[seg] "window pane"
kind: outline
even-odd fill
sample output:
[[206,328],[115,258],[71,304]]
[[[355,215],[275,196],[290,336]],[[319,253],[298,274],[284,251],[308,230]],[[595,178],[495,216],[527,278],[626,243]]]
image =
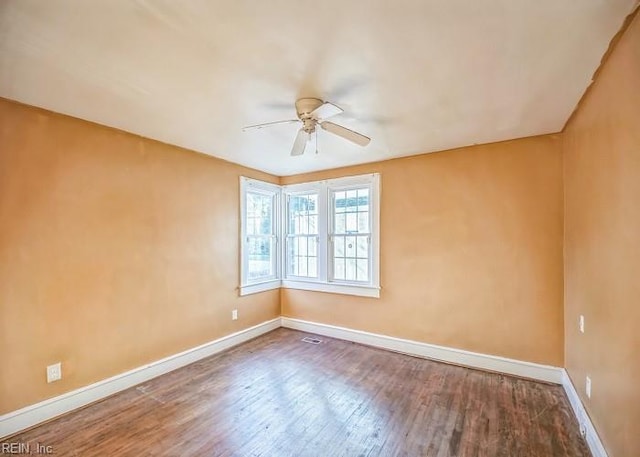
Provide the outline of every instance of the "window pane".
[[307,259],[308,268],[307,271],[307,277],[314,278],[318,276],[317,269],[318,271],[318,258],[315,256],[308,256]]
[[271,276],[275,274],[273,267],[274,263],[272,260],[273,242],[271,237],[264,237],[256,236],[249,238],[247,247],[248,251],[248,269],[247,276],[249,280],[254,280]]
[[369,257],[368,252],[369,243],[368,242],[368,237],[364,236],[360,236],[358,237],[357,238],[357,257],[360,258],[367,258]]
[[351,190],[346,192],[346,210],[349,211],[356,211],[357,209],[357,190]]
[[357,213],[347,213],[346,216],[346,232],[349,233],[353,233],[358,231],[357,220]]
[[310,194],[308,195],[293,195],[289,197],[288,218],[288,222],[289,234],[317,234],[318,226],[318,194]]
[[308,257],[308,277],[317,277],[317,257]]
[[334,233],[338,234],[342,234],[346,233],[346,215],[343,213],[338,213],[340,214],[335,214],[334,222],[335,221]]
[[344,280],[345,278],[345,262],[343,258],[335,258],[334,261],[334,279],[340,280]]
[[298,263],[298,247],[296,238],[287,238],[287,274],[292,275],[297,275],[299,270]]
[[318,234],[318,215],[310,215],[309,218],[309,233],[312,234]]
[[346,246],[345,247],[345,257],[356,257],[356,247],[355,240],[356,238],[352,236],[346,236],[345,239]]
[[298,269],[298,258],[290,252],[289,253],[287,263],[287,274],[290,275],[297,275]]
[[246,219],[248,262],[247,280],[254,281],[274,276],[275,274],[274,263],[273,234],[272,215],[274,196],[260,193],[251,192],[247,192],[246,197]]
[[345,255],[345,238],[343,237],[335,237],[334,240],[334,256],[337,257],[344,257]]
[[370,232],[369,225],[369,213],[367,212],[359,212],[358,215],[358,229],[357,227],[358,232],[363,233],[368,233]]
[[299,256],[297,260],[298,260],[299,270],[298,275],[301,276],[307,276],[307,257],[305,256]]
[[318,241],[316,237],[310,237],[307,239],[308,247],[308,256],[312,256],[313,257],[317,256],[317,245]]
[[336,213],[340,213],[345,212],[346,208],[346,205],[345,192],[335,192],[334,195],[335,207],[335,211]]
[[310,277],[317,277],[317,245],[318,241],[316,236],[297,235],[287,237],[287,275]]
[[307,238],[305,237],[299,237],[298,240],[298,255],[306,256],[307,254]]
[[369,277],[368,276],[368,260],[361,259],[357,259],[357,272],[356,270],[357,278],[355,278],[359,281],[368,281]]
[[363,188],[346,191],[336,192],[333,195],[333,233],[337,234],[356,233],[369,233],[370,229],[369,224],[369,188]]
[[257,193],[247,192],[246,201],[246,209],[247,235],[270,235],[273,233],[272,220],[271,220],[273,208],[273,197],[270,195],[266,195]]
[[346,260],[345,277],[346,280],[356,280],[356,259],[347,258]]

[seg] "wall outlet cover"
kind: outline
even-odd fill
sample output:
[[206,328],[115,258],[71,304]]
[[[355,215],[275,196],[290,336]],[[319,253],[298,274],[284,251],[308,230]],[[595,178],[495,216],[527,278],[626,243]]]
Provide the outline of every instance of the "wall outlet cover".
[[62,377],[61,362],[51,365],[47,366],[47,383],[49,383],[60,380]]

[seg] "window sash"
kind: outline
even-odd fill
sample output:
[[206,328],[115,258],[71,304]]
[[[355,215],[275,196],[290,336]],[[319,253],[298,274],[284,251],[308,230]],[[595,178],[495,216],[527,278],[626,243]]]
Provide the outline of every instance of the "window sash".
[[[330,245],[328,260],[328,281],[337,283],[369,285],[373,283],[373,275],[372,226],[373,183],[328,187],[330,196],[329,215],[330,220],[329,225],[330,230],[328,234]],[[367,198],[366,210],[361,210],[360,195],[365,190]],[[345,200],[342,212],[338,210],[338,196]],[[366,214],[366,224],[361,224],[360,214]],[[352,214],[355,221],[350,223],[349,218]],[[344,225],[343,230],[338,230],[338,225]],[[347,205],[355,200],[356,205]],[[343,224],[338,223],[340,219],[344,220]],[[348,229],[355,226],[355,230]]]
[[[322,267],[324,257],[323,253],[326,243],[322,238],[323,226],[323,211],[324,203],[320,190],[313,184],[312,186],[293,192],[285,192],[286,197],[285,220],[285,226],[284,277],[288,279],[308,281],[319,281],[323,279]],[[305,214],[294,214],[293,207],[293,201],[304,197],[315,200],[316,206],[311,213],[308,209]],[[301,244],[305,246],[305,255],[298,251],[298,255],[291,255],[297,245],[299,248]],[[309,255],[309,242],[311,238],[315,244],[315,255]],[[312,229],[311,219],[315,218],[315,227]],[[294,264],[294,260],[304,262],[304,267],[299,262]],[[292,232],[292,226],[296,228]],[[299,242],[305,240],[303,244]]]
[[[371,275],[371,248],[370,235],[359,234],[361,235],[332,235],[331,240],[331,244],[334,248],[330,256],[330,280],[333,282],[370,284]],[[342,244],[343,255],[335,255],[340,248],[340,244]],[[360,247],[364,244],[365,248]],[[365,251],[364,255],[361,251]]]
[[[260,282],[277,278],[277,239],[276,235],[248,235],[246,238],[247,254],[247,260],[248,264],[246,273],[247,277],[247,283],[251,283]],[[268,244],[269,248],[266,260],[264,255],[252,254],[252,246],[255,241],[259,242],[262,241]],[[268,274],[255,274],[255,271],[261,269],[268,271]],[[259,258],[252,258],[252,256]],[[252,270],[252,263],[254,267]]]

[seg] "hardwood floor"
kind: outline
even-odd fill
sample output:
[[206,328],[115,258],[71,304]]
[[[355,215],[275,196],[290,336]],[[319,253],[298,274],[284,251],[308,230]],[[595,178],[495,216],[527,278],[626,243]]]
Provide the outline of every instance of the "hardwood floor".
[[160,377],[6,440],[31,444],[32,451],[37,444],[48,446],[59,456],[403,456],[465,457],[470,456],[504,457],[589,456],[589,451],[579,435],[578,426],[561,387],[439,363],[324,337],[318,345],[302,342],[305,333],[287,329],[280,329],[225,352]]

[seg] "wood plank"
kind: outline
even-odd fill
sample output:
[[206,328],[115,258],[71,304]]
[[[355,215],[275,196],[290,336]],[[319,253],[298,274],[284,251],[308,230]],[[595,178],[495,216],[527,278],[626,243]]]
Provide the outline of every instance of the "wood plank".
[[57,455],[86,456],[421,456],[447,457],[590,456],[589,452],[579,433],[577,424],[563,391],[559,386],[444,364],[326,337],[317,345],[301,342],[306,333],[281,328],[242,345],[162,376],[83,409],[71,413],[4,441],[51,446]]

